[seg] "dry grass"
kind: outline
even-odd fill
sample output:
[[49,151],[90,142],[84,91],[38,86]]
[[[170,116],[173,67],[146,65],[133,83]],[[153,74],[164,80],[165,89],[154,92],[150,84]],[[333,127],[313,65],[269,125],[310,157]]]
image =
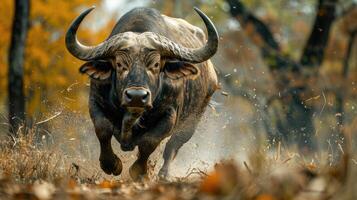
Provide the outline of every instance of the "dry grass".
[[64,160],[61,155],[57,153],[53,150],[52,151],[39,148],[36,144],[36,138],[35,140],[36,133],[35,129],[30,129],[25,132],[20,131],[17,133],[18,137],[9,136],[9,140],[5,140],[1,141],[0,150],[0,168],[2,176],[8,177],[20,183],[31,183],[37,180],[43,180],[54,181],[58,179],[62,178],[68,173],[64,167],[65,165]]
[[105,179],[100,173],[86,169],[86,164],[77,164],[66,159],[65,155],[55,148],[42,148],[37,145],[36,132],[34,127],[24,133],[19,131],[18,137],[2,141],[0,148],[0,199],[115,199],[222,199],[269,200],[294,200],[357,199],[355,180],[357,176],[357,163],[347,153],[343,155],[341,161],[333,166],[327,166],[322,162],[307,162],[296,154],[283,153],[279,147],[275,155],[269,155],[258,149],[252,153],[248,160],[240,165],[233,161],[226,161],[216,165],[214,171],[207,173],[201,172],[198,179],[194,179],[189,176],[170,182],[163,182],[147,179],[140,182],[123,181],[116,179]]

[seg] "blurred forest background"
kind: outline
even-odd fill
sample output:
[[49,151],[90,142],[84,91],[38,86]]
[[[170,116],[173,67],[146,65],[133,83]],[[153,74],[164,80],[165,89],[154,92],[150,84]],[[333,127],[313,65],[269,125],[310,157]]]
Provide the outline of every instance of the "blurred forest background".
[[[118,18],[131,9],[138,6],[145,6],[157,8],[166,15],[182,18],[193,24],[203,28],[203,23],[193,10],[195,5],[208,14],[217,27],[220,35],[220,44],[218,53],[212,59],[219,73],[222,90],[218,91],[212,101],[201,126],[192,140],[183,149],[177,159],[176,166],[188,165],[181,160],[191,158],[191,163],[202,166],[202,162],[215,162],[223,158],[236,158],[241,159],[248,150],[262,144],[266,150],[281,144],[282,148],[296,146],[302,153],[329,152],[331,159],[347,145],[356,147],[357,131],[357,42],[355,38],[357,27],[357,9],[355,0],[277,0],[271,1],[249,0],[189,0],[185,1],[173,0],[76,0],[66,1],[44,0],[32,0],[16,1],[28,3],[28,21],[25,25],[28,29],[25,39],[23,63],[11,64],[11,60],[21,60],[21,53],[14,57],[9,53],[12,39],[12,28],[15,4],[13,0],[2,0],[0,7],[0,131],[2,138],[8,138],[22,128],[36,126],[38,144],[45,146],[58,146],[70,156],[77,154],[87,159],[97,160],[99,149],[87,109],[88,78],[77,73],[81,63],[65,50],[64,36],[70,23],[82,10],[96,4],[96,9],[85,21],[79,32],[79,39],[86,44],[97,44],[106,39]],[[23,97],[17,92],[11,94],[9,82],[16,83],[23,77]],[[21,103],[22,97],[24,101],[24,115],[13,115],[9,110],[11,103],[20,102],[14,109],[21,113]],[[25,118],[27,126],[20,126]],[[10,78],[15,74],[15,80]]]

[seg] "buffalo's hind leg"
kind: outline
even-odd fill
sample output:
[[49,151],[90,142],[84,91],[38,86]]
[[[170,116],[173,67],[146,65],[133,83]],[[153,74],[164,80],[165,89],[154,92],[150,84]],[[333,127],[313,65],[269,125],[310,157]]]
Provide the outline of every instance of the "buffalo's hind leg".
[[129,171],[130,175],[133,180],[139,180],[144,177],[147,173],[147,162],[149,157],[154,151],[158,145],[159,145],[160,141],[146,141],[138,145],[138,151],[139,149],[138,158],[130,168]]
[[190,127],[183,131],[180,131],[171,136],[165,147],[163,155],[164,163],[162,167],[159,172],[159,177],[162,179],[166,179],[168,175],[169,166],[172,161],[176,156],[179,150],[186,142],[190,140],[195,131],[195,125],[191,127]]

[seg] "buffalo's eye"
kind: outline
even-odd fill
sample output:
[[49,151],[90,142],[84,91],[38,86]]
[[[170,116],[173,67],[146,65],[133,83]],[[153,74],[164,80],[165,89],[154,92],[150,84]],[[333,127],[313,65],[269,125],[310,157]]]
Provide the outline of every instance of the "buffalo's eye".
[[149,65],[148,69],[153,72],[153,73],[157,71],[157,70],[160,66],[160,63],[158,62],[153,63],[155,64],[149,64]]
[[117,68],[124,71],[127,70],[127,67],[124,67],[126,66],[118,62],[116,65],[117,65]]

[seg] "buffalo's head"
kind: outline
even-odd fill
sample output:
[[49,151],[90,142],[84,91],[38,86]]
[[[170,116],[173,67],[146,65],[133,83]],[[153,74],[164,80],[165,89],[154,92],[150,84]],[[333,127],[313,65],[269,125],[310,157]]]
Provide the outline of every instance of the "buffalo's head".
[[202,62],[207,60],[214,55],[217,50],[218,40],[218,34],[212,22],[203,12],[196,8],[195,9],[205,23],[208,33],[208,41],[203,47],[195,49],[187,48],[178,44],[164,36],[151,32],[138,33],[134,32],[127,32],[116,34],[100,44],[96,46],[86,46],[82,44],[77,40],[76,35],[77,30],[80,24],[87,14],[95,8],[89,8],[74,20],[67,32],[66,37],[66,46],[71,54],[81,60],[88,61],[80,68],[80,72],[88,74],[91,78],[99,80],[111,80],[114,88],[112,95],[115,100],[117,105],[125,108],[129,111],[136,112],[151,108],[154,100],[160,89],[160,82],[163,76],[176,80],[185,77],[196,77],[201,71],[193,64]]

